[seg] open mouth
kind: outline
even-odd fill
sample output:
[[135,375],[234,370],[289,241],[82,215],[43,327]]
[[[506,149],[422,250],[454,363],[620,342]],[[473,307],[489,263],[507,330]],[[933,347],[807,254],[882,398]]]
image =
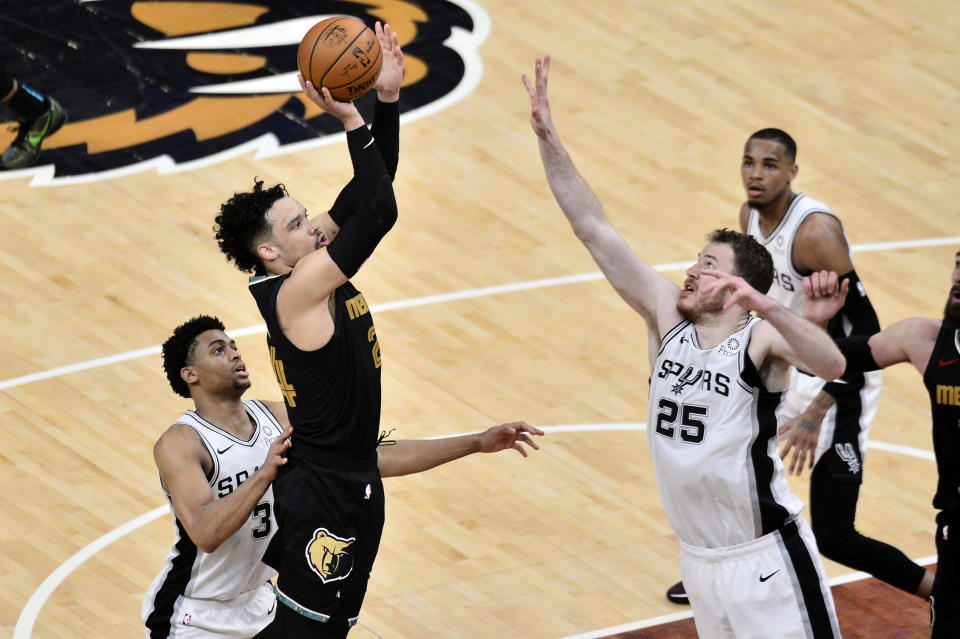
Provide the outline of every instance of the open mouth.
[[234,373],[239,376],[245,378],[249,376],[249,374],[244,364],[241,363],[234,368]]

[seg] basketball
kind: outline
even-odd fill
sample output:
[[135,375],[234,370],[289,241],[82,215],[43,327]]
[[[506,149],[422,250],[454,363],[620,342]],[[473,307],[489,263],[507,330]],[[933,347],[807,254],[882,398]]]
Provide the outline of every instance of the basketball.
[[380,71],[382,63],[381,49],[374,30],[355,18],[339,16],[326,19],[313,26],[306,34],[299,45],[297,59],[299,70],[305,80],[310,80],[316,88],[326,87],[335,100],[348,101],[360,97],[372,88]]

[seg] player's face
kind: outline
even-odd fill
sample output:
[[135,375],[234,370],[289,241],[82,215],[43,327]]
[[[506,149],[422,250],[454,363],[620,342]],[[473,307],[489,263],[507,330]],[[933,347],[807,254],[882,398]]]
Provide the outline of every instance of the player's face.
[[944,320],[959,328],[960,326],[960,251],[958,251],[955,257],[955,266],[952,273],[950,293],[944,311]]
[[772,202],[785,192],[797,172],[797,166],[786,154],[786,149],[781,143],[769,140],[751,139],[746,144],[741,164],[741,175],[748,202],[753,208],[761,208]]
[[722,292],[718,294],[704,293],[699,290],[708,283],[714,281],[711,277],[703,275],[703,271],[718,270],[728,273],[734,273],[734,255],[732,247],[725,243],[710,243],[702,250],[698,257],[698,261],[687,269],[683,288],[678,299],[677,306],[678,311],[686,318],[695,322],[708,315],[717,314],[723,310],[723,306],[729,296],[729,292]]
[[251,385],[248,372],[234,341],[221,330],[209,330],[199,335],[196,339],[193,368],[199,388],[210,394],[216,395],[239,396]]
[[273,245],[278,253],[281,262],[291,268],[304,256],[330,243],[323,229],[321,229],[308,217],[306,208],[296,200],[288,196],[277,200],[266,214],[272,229]]

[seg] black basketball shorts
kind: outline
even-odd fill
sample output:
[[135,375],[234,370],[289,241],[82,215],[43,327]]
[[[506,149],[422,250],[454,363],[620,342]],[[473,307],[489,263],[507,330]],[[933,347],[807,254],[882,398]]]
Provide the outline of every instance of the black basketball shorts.
[[356,623],[379,545],[384,522],[384,499],[382,482],[377,467],[358,471],[340,468],[330,463],[316,464],[291,457],[273,484],[278,531],[265,554],[264,561],[279,572],[276,586],[278,601],[302,615],[332,628],[348,628]]

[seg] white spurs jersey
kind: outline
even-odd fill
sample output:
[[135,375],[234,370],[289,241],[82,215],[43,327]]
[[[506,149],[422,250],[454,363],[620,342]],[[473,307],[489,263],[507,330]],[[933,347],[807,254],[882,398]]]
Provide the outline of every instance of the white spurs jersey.
[[[798,315],[802,314],[802,280],[804,276],[796,271],[792,257],[792,251],[796,233],[802,222],[812,213],[824,213],[836,217],[834,213],[824,204],[801,193],[795,196],[777,227],[769,237],[764,236],[760,228],[759,215],[757,209],[751,209],[748,219],[747,233],[757,239],[770,253],[773,258],[774,271],[774,280],[767,295]],[[844,231],[844,236],[849,247],[849,241]]]
[[721,548],[748,542],[779,528],[799,514],[804,504],[790,492],[778,452],[776,411],[781,394],[766,391],[747,352],[752,329],[762,320],[752,317],[745,327],[711,349],[699,348],[694,324],[686,319],[665,335],[651,375],[648,416],[648,438],[663,505],[669,521],[683,542],[700,548]]
[[[277,573],[261,561],[269,541],[277,530],[273,510],[272,485],[261,498],[242,527],[211,553],[204,552],[194,544],[171,508],[175,530],[175,540],[160,573],[147,593],[145,607],[159,608],[172,603],[168,598],[173,594],[199,599],[229,600],[261,586]],[[270,411],[258,400],[243,400],[244,407],[257,426],[249,441],[243,441],[208,422],[191,410],[174,423],[190,426],[198,433],[213,460],[213,472],[208,479],[215,499],[225,498],[255,472],[264,461],[270,445],[282,432],[282,428]],[[163,489],[169,503],[171,496]]]

